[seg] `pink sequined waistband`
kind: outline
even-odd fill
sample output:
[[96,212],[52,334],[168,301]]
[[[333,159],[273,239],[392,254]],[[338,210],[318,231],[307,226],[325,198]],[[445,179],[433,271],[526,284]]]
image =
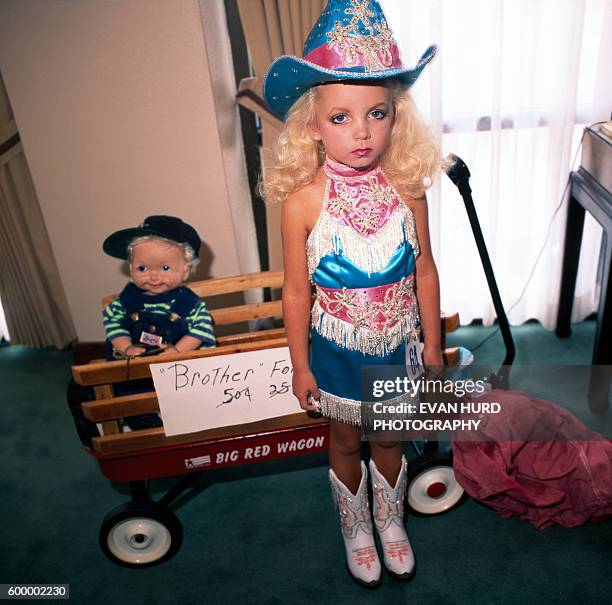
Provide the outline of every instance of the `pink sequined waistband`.
[[336,318],[352,324],[355,330],[363,328],[380,333],[383,333],[403,319],[414,304],[413,274],[397,282],[370,288],[348,289],[349,288],[335,289],[316,286],[316,299],[322,311]]

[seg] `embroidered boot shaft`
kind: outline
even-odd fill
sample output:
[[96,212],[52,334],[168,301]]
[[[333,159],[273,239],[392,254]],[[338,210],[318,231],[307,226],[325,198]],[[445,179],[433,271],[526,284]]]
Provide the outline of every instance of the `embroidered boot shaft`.
[[377,587],[380,583],[381,567],[374,540],[372,520],[368,501],[367,484],[367,470],[365,464],[361,461],[361,481],[356,494],[352,494],[350,490],[340,481],[332,469],[329,470],[329,476],[334,502],[340,514],[341,529],[344,541],[348,569],[353,578],[361,584],[369,588]]
[[415,574],[415,558],[404,525],[404,502],[407,478],[406,472],[407,464],[406,457],[402,456],[400,471],[394,487],[391,486],[377,468],[373,459],[369,462],[374,498],[374,522],[384,551],[384,564],[390,574],[400,580],[410,580]]

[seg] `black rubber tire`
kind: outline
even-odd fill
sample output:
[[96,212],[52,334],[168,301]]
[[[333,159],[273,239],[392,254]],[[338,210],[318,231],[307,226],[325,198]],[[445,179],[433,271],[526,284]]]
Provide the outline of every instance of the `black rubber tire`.
[[168,560],[178,552],[182,544],[183,538],[182,524],[171,510],[154,502],[129,502],[114,509],[103,519],[99,534],[99,545],[106,557],[114,563],[125,567],[140,568],[156,565]]
[[[452,471],[452,452],[431,451],[425,453],[411,461],[408,466],[407,477],[407,488],[406,493],[408,505],[414,513],[431,516],[444,513],[454,508],[465,499],[465,494],[463,489],[457,482]],[[430,475],[439,475],[439,482],[444,483],[447,487],[443,497],[436,498],[428,496],[424,484]]]

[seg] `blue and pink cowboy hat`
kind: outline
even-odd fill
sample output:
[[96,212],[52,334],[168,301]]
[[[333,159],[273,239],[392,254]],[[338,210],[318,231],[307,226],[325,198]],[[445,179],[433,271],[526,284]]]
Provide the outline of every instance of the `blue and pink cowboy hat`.
[[407,88],[415,82],[424,68],[433,58],[437,50],[434,44],[428,48],[413,68],[406,67],[402,64],[397,44],[387,24],[378,0],[330,0],[306,40],[302,58],[286,55],[280,57],[271,64],[264,79],[264,95],[269,109],[283,120],[293,104],[312,86],[328,82],[395,78]]

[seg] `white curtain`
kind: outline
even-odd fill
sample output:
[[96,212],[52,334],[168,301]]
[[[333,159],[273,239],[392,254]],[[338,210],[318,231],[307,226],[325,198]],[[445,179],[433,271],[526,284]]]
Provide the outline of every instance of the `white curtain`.
[[[428,44],[435,42],[441,52],[412,90],[423,115],[441,135],[443,151],[460,156],[470,168],[473,195],[504,304],[514,325],[535,317],[547,328],[554,328],[557,310],[567,202],[554,214],[560,203],[584,125],[610,118],[612,79],[610,37],[612,22],[612,0],[390,0],[379,0],[401,48],[404,63],[413,65]],[[429,196],[432,238],[441,281],[443,310],[459,312],[463,324],[479,318],[490,324],[495,316],[463,205],[455,188],[445,176],[432,189]],[[602,230],[587,214],[573,315],[574,322],[581,319],[596,309],[596,275]],[[539,260],[527,289],[522,293],[539,255]]]
[[3,339],[8,341],[10,339],[10,335],[8,329],[4,312],[2,306],[1,299],[0,301],[0,341]]

